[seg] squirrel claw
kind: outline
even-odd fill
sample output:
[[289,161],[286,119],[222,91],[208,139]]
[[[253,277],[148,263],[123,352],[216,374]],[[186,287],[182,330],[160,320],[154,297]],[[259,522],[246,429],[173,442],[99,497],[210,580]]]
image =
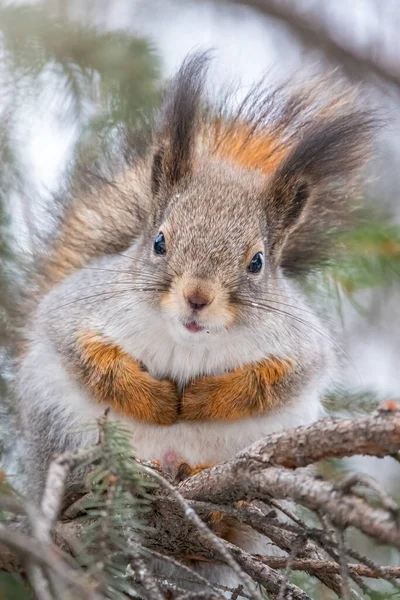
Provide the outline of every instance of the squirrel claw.
[[184,462],[182,462],[178,467],[175,477],[175,483],[179,483],[183,481],[189,477],[192,473],[192,469],[188,463]]
[[178,466],[175,478],[175,482],[179,483],[190,477],[195,475],[200,472],[206,469],[215,465],[217,463],[209,463],[199,464],[192,467],[186,462],[181,462]]

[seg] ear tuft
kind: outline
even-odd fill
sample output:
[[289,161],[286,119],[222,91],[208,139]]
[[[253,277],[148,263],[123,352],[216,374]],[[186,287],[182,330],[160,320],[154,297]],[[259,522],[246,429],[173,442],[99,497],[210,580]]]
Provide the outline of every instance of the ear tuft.
[[296,274],[324,261],[330,257],[329,249],[335,233],[349,224],[349,217],[351,210],[349,199],[354,197],[361,169],[368,158],[372,140],[372,135],[377,125],[373,112],[353,110],[348,113],[318,117],[303,131],[299,141],[282,162],[270,181],[266,196],[266,209],[269,228],[271,227],[270,250],[273,260],[279,263],[288,274]]
[[196,136],[198,127],[209,56],[208,52],[197,52],[187,57],[166,91],[156,127],[154,133],[155,151],[153,160],[151,185],[153,194],[157,194],[162,186],[170,188],[177,184],[183,178],[189,176],[192,170],[192,163],[194,155]]

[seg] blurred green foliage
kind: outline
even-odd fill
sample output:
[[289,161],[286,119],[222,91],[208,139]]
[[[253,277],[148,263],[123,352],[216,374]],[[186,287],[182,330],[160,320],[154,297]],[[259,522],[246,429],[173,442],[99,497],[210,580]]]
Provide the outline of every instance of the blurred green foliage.
[[400,281],[400,227],[394,224],[392,219],[379,217],[372,214],[367,222],[362,224],[353,231],[343,240],[346,250],[346,256],[341,262],[332,266],[331,273],[333,279],[339,283],[343,289],[349,293],[363,289],[375,287],[380,288]]
[[21,575],[12,573],[0,572],[0,598],[3,598],[5,600],[34,600],[33,593],[28,589],[21,576]]
[[[337,252],[328,263],[324,264],[321,268],[302,281],[306,293],[315,294],[322,304],[327,302],[331,309],[336,309],[340,313],[344,299],[348,300],[360,314],[368,315],[365,291],[382,293],[391,288],[400,284],[400,226],[394,222],[392,215],[379,213],[369,202],[354,220],[353,226],[345,233],[339,234],[337,238]],[[364,405],[365,398],[362,391]]]
[[[92,131],[101,133],[119,124],[135,126],[141,113],[151,110],[158,103],[157,85],[159,77],[159,62],[148,41],[120,32],[105,32],[95,28],[52,16],[43,6],[0,6],[0,26],[3,63],[8,75],[7,88],[2,81],[2,89],[8,110],[17,109],[31,97],[36,96],[44,87],[53,88],[64,95],[59,104],[63,111],[62,118],[68,118],[73,122],[79,121]],[[86,122],[89,113],[92,117]]]

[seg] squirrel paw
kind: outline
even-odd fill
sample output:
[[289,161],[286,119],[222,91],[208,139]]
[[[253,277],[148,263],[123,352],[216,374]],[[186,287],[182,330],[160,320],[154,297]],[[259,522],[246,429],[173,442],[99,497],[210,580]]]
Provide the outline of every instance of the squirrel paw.
[[148,409],[150,415],[144,415],[144,420],[161,425],[170,425],[178,422],[178,413],[179,399],[176,385],[168,380],[155,380],[148,375],[147,381],[150,385],[147,401],[143,403],[143,407]]
[[276,407],[280,402],[280,396],[273,392],[273,387],[284,380],[293,370],[293,364],[291,360],[283,360],[273,357],[269,357],[257,364],[249,364],[222,375],[202,376],[188,383],[183,392],[180,419],[194,421],[234,421],[260,415]]

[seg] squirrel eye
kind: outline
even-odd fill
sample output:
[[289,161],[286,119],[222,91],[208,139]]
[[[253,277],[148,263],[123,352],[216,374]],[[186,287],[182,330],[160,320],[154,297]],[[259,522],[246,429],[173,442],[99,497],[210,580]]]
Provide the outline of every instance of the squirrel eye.
[[264,264],[264,257],[262,253],[261,252],[257,252],[253,257],[247,267],[247,271],[253,274],[259,273],[262,269]]
[[156,237],[154,241],[153,247],[155,254],[160,255],[165,255],[166,253],[166,244],[164,235],[161,231]]

